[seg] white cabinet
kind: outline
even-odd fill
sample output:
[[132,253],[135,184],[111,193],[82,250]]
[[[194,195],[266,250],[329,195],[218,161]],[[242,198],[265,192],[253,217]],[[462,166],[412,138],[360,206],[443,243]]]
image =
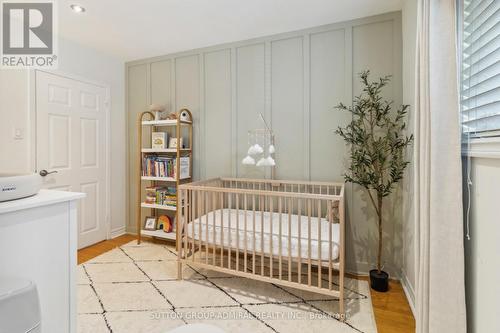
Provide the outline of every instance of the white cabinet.
[[29,279],[35,282],[39,293],[43,333],[76,333],[76,277],[77,255],[77,200],[84,197],[82,193],[42,190],[36,196],[8,202],[0,203],[0,276],[17,277]]

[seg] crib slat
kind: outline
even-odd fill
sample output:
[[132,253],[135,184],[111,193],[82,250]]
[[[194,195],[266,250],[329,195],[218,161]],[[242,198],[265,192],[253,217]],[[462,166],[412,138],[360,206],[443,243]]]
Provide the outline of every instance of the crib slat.
[[204,202],[204,200],[202,200],[203,194],[203,192],[201,191],[197,191],[198,203],[198,227],[199,225],[198,245],[200,254],[200,258],[202,255],[202,210]]
[[231,255],[232,243],[231,245],[232,238],[232,234],[231,230],[232,230],[231,226],[232,226],[231,222],[232,218],[232,193],[228,193],[228,251],[227,249],[228,255],[228,269],[231,269]]
[[252,195],[252,206],[253,226],[252,230],[253,234],[252,239],[253,244],[252,249],[253,254],[252,257],[252,273],[255,274],[255,270],[256,262],[255,263],[256,257],[256,240],[255,242],[256,236],[255,231],[256,227],[255,204],[255,195]]
[[289,198],[288,201],[288,280],[291,281],[292,279],[292,270],[291,272],[292,266],[292,262],[291,243],[291,231],[292,233],[291,225],[292,221],[291,220],[293,203],[291,198]]
[[183,258],[183,249],[182,236],[183,238],[182,232],[183,218],[184,220],[183,207],[184,207],[182,203],[183,191],[181,190],[182,191],[178,191],[178,205],[179,213],[178,215],[179,217],[177,221],[177,227],[175,231],[176,233],[176,248],[178,252],[177,254],[178,264],[178,279],[180,280],[182,277],[182,273],[181,269],[182,265],[180,260]]
[[212,265],[216,266],[216,247],[217,243],[216,236],[216,212],[217,208],[216,197],[216,192],[212,192],[213,207],[212,211],[213,223],[213,228],[212,232],[213,234],[213,238],[212,257],[213,255],[212,261]]
[[184,247],[184,256],[186,260],[189,253],[188,252],[188,231],[189,223],[191,222],[190,217],[190,211],[191,207],[190,206],[192,203],[190,199],[190,190],[186,190],[184,193],[185,208],[184,209],[185,218],[184,223],[181,230],[184,240],[183,239]]
[[[302,257],[301,250],[302,252],[301,245],[302,241],[301,234],[301,225],[302,211],[302,207],[301,203],[302,201],[299,197],[298,202],[298,208],[297,206],[298,212],[297,211],[298,219],[298,283],[301,284],[301,279],[302,271],[301,273],[302,263]],[[299,190],[300,192],[300,187]]]
[[259,204],[261,219],[261,268],[261,275],[264,276],[264,265],[265,261],[264,256],[264,222],[265,198],[264,196],[260,196],[260,206]]
[[[178,218],[176,222],[177,226],[177,227],[174,232],[176,233],[176,246],[177,256],[178,260],[182,258],[183,249],[182,246],[182,235],[180,232],[182,229],[178,226],[182,226],[183,215],[182,194],[182,190],[177,189],[177,198],[178,202],[177,207],[179,213],[178,214]],[[180,261],[177,262],[180,264]]]
[[273,275],[273,223],[274,219],[273,204],[273,199],[274,198],[270,197],[268,198],[270,201],[269,205],[270,217],[270,222],[269,226],[270,230],[269,252],[270,258],[270,277],[274,276]]
[[279,268],[278,266],[279,272],[279,278],[281,281],[282,277],[282,197],[280,196],[278,200],[279,220],[279,238],[278,236],[279,242]]
[[311,199],[308,199],[308,285],[311,286],[311,276],[312,274],[311,269],[312,265],[311,260]]
[[245,212],[244,221],[244,271],[247,272],[247,227],[248,204],[247,203],[247,195],[245,192],[244,197],[244,208]]
[[318,287],[322,288],[321,287],[322,283],[321,284],[322,278],[321,279],[322,274],[322,265],[321,267],[322,262],[321,247],[321,202],[322,201],[318,200],[317,214],[318,218]]
[[328,236],[329,252],[329,257],[328,274],[329,286],[329,290],[332,290],[332,222],[333,224],[332,208],[333,202],[331,201],[327,201],[328,207],[328,218],[329,232]]
[[191,243],[192,259],[193,263],[195,261],[195,257],[196,253],[195,248],[195,228],[194,221],[196,218],[196,193],[198,192],[192,191],[191,196],[192,194],[192,219],[193,217],[192,226],[192,232]]
[[239,195],[237,194],[235,194],[236,206],[236,271],[239,271],[239,249],[240,245],[239,238],[240,231],[239,224]]
[[224,217],[223,219],[224,213],[224,195],[221,191],[221,199],[220,197],[221,203],[220,216],[221,230],[220,228],[221,232],[220,238],[221,240],[220,249],[220,267],[224,267]]
[[210,210],[210,205],[208,204],[212,204],[212,211],[213,209],[213,203],[209,202],[209,192],[205,192],[204,195],[204,199],[205,205],[204,203],[205,208],[203,214],[204,212],[205,220],[205,263],[208,264],[209,248],[209,243],[210,245],[209,238],[209,218],[208,213]]

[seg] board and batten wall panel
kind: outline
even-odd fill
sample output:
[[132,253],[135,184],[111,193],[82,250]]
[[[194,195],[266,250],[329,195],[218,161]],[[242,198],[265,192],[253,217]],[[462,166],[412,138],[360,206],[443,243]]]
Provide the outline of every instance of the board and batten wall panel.
[[[396,105],[401,104],[401,13],[395,12],[293,32],[237,42],[131,62],[127,64],[129,87],[129,112],[134,123],[128,130],[135,131],[135,114],[145,109],[147,102],[171,105],[174,111],[186,106],[193,112],[195,124],[194,161],[194,179],[224,176],[259,178],[271,176],[269,170],[240,164],[248,149],[248,130],[264,127],[258,116],[261,112],[276,134],[276,178],[301,180],[342,181],[346,167],[347,149],[342,139],[334,132],[337,127],[349,123],[350,114],[333,109],[340,101],[348,105],[360,90],[358,73],[365,69],[371,69],[373,80],[383,75],[393,75],[385,96],[394,100]],[[365,193],[349,184],[346,188],[347,212],[347,269],[356,272],[367,272],[375,261],[376,251],[375,214]],[[401,196],[396,196],[387,209],[384,255],[387,270],[395,276],[394,263],[399,262],[400,232],[401,212],[394,208]],[[130,205],[136,205],[133,199],[136,174],[130,173]],[[129,231],[135,231],[135,215],[130,215]],[[134,151],[134,133],[130,133],[131,139],[130,154]],[[131,173],[135,161],[131,159]]]
[[253,166],[243,165],[239,162],[247,155],[248,143],[248,131],[254,129],[264,127],[258,117],[259,112],[265,116],[265,43],[255,44],[236,48],[236,62],[237,60],[236,73],[237,79],[236,86],[237,136],[237,177],[260,178],[265,176],[264,169]]
[[304,85],[303,54],[303,36],[295,38],[289,38],[271,42],[271,102],[272,126],[276,139],[276,147],[280,147],[276,153],[276,163],[280,166],[276,170],[276,179],[301,179],[305,178],[303,158],[306,150],[304,138],[303,85]]
[[232,101],[231,94],[231,49],[222,50],[206,53],[204,57],[204,71],[205,99],[204,103],[205,109],[204,125],[206,129],[218,129],[210,132],[210,135],[205,135],[202,144],[204,147],[204,167],[202,171],[203,178],[211,178],[232,175],[232,162],[234,158],[232,155],[232,120],[231,105]]
[[342,175],[345,165],[344,160],[338,157],[347,155],[347,149],[342,138],[335,134],[334,130],[340,126],[345,126],[351,118],[349,114],[335,109],[334,106],[341,102],[349,104],[351,99],[350,90],[346,77],[351,75],[350,65],[346,56],[346,29],[340,29],[312,34],[310,38],[310,52],[311,56],[310,73],[310,115],[311,119],[310,128],[311,179],[322,181],[328,181],[332,179],[342,179]]
[[150,67],[151,83],[151,101],[154,101],[155,104],[163,105],[165,108],[165,110],[171,110],[173,109],[171,93],[172,89],[171,84],[171,60],[165,60],[151,63]]
[[175,110],[178,110],[182,108],[187,108],[191,111],[193,118],[193,134],[194,138],[193,159],[193,177],[198,180],[199,178],[201,166],[200,153],[200,84],[201,82],[199,64],[200,65],[199,55],[192,55],[175,58],[175,98],[176,104]]

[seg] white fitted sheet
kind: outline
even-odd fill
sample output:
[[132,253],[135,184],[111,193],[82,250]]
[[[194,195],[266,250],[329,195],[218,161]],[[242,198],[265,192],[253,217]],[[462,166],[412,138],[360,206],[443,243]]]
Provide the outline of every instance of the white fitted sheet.
[[[224,247],[239,248],[240,252],[244,251],[246,243],[247,252],[253,253],[254,247],[257,255],[263,251],[265,255],[269,256],[271,252],[271,236],[272,238],[272,255],[279,258],[280,252],[279,246],[280,242],[279,238],[280,214],[267,212],[255,212],[255,240],[253,235],[254,223],[254,211],[229,209],[223,209],[210,212],[196,219],[188,225],[187,230],[188,237],[217,246],[221,246],[221,237]],[[300,238],[299,234],[299,215],[290,214],[290,220],[288,214],[281,214],[281,255],[299,259],[299,245],[300,249],[301,259],[309,259],[309,236],[308,217],[301,215],[300,220]],[[332,260],[338,259],[339,250],[339,224],[329,222],[324,218],[311,217],[310,238],[310,257],[314,260],[319,260],[319,253],[322,261],[328,261],[330,248],[328,235],[331,223]],[[318,234],[318,224],[320,224],[320,238]],[[246,217],[246,239],[245,236],[245,215]],[[262,246],[262,236],[265,244]],[[290,241],[288,237],[290,232]]]

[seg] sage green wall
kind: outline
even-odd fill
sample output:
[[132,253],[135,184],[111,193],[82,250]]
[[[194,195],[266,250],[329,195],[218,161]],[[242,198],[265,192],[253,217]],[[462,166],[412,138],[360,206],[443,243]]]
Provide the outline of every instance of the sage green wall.
[[[350,104],[354,95],[361,91],[356,74],[369,67],[375,78],[384,75],[394,76],[386,95],[398,104],[402,102],[401,63],[401,12],[395,12],[381,15],[293,32],[131,62],[126,65],[129,130],[129,231],[135,231],[137,164],[137,114],[145,110],[150,103],[165,104],[170,111],[186,107],[192,111],[195,119],[194,178],[199,179],[221,176],[256,177],[268,177],[270,172],[254,167],[244,166],[239,162],[247,154],[247,130],[263,127],[257,118],[260,111],[276,133],[277,178],[341,181],[345,169],[346,147],[340,138],[334,134],[334,129],[348,121],[350,116],[332,108],[340,102]],[[374,213],[363,192],[349,185],[347,193],[347,258],[349,271],[368,272],[375,257],[376,239]],[[399,265],[401,253],[401,212],[390,202],[387,211],[385,256],[387,269],[391,272]]]

